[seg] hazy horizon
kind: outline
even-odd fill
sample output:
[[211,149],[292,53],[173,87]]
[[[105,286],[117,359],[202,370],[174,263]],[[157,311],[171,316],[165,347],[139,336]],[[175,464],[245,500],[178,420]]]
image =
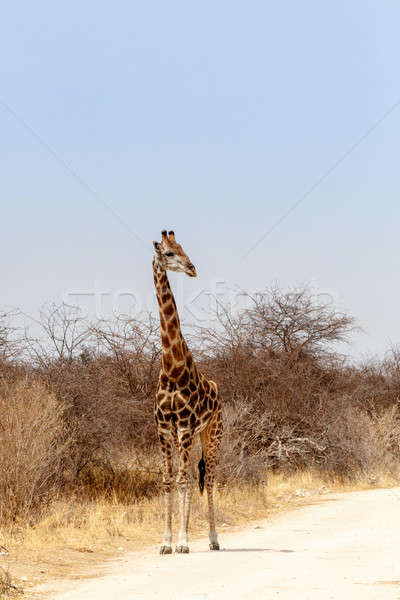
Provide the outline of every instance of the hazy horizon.
[[353,315],[366,333],[356,335],[348,352],[353,356],[381,355],[400,340],[400,324],[396,321],[399,287],[396,275],[399,252],[398,151],[400,119],[398,4],[393,2],[316,3],[223,2],[198,5],[179,3],[76,3],[61,6],[41,1],[33,5],[8,5],[3,8],[2,81],[0,104],[3,215],[2,270],[5,281],[0,307],[16,307],[35,317],[45,302],[60,302],[78,292],[82,305],[94,310],[93,290],[105,291],[106,314],[116,297],[123,310],[152,303],[152,242],[164,227],[173,230],[199,271],[197,281],[172,276],[184,323],[193,318],[185,307],[189,298],[201,315],[214,289],[258,291],[276,282],[284,288],[309,282],[318,293],[331,295],[338,309]]

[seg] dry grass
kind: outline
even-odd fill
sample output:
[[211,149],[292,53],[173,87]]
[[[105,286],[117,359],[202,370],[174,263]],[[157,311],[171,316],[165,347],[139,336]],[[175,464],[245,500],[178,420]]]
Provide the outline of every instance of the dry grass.
[[59,487],[66,446],[62,416],[63,410],[56,398],[48,392],[42,383],[22,381],[12,385],[4,381],[0,383],[0,412],[1,416],[0,429],[0,523],[9,524],[22,519],[29,521],[41,513],[52,500],[55,492]]
[[13,580],[8,570],[0,566],[0,598],[16,598],[20,597],[23,592],[21,588],[14,584]]
[[[16,585],[28,590],[35,584],[57,578],[66,579],[100,575],[104,573],[104,561],[125,551],[139,550],[144,547],[159,544],[163,528],[163,500],[161,496],[141,500],[131,505],[122,504],[116,496],[108,499],[100,498],[91,502],[75,500],[69,502],[62,500],[53,503],[47,517],[41,520],[34,526],[17,526],[3,533],[0,542],[9,549],[7,563],[15,576]],[[323,498],[329,492],[339,492],[397,485],[399,480],[389,473],[372,474],[368,477],[359,475],[352,483],[337,479],[325,479],[316,471],[309,470],[289,475],[273,474],[268,477],[268,485],[221,486],[216,491],[216,515],[220,534],[247,526],[252,522],[270,518],[275,514],[286,511]],[[207,497],[194,493],[191,527],[191,538],[207,536]],[[174,514],[174,531],[177,532],[178,516],[176,508]],[[21,580],[22,575],[28,580],[24,584]]]
[[[157,439],[153,416],[153,401],[159,369],[159,327],[153,320],[90,324],[64,306],[42,315],[41,322],[46,343],[26,339],[18,348],[25,352],[17,363],[16,346],[10,344],[10,330],[0,322],[0,546],[7,546],[9,554],[0,553],[0,565],[11,569],[18,587],[24,576],[28,584],[55,577],[81,577],[86,573],[94,574],[107,557],[160,542],[163,526],[163,508]],[[217,475],[216,508],[219,531],[228,530],[308,502],[328,492],[398,485],[400,446],[400,351],[394,350],[383,362],[353,367],[334,350],[334,343],[345,340],[354,326],[354,320],[313,298],[307,290],[289,293],[272,290],[235,318],[223,312],[216,330],[204,330],[190,342],[202,371],[218,382],[224,408],[225,431]],[[191,537],[207,535],[206,498],[194,497],[191,525]]]

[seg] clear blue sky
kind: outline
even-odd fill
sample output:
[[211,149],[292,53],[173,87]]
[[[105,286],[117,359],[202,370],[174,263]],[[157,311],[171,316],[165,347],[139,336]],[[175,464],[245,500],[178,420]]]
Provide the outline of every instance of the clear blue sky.
[[[2,236],[1,240],[2,306],[17,306],[34,316],[45,301],[59,301],[68,290],[101,288],[108,291],[134,290],[145,306],[152,292],[151,243],[161,228],[173,228],[199,271],[198,281],[173,277],[186,295],[212,288],[216,279],[224,279],[227,287],[255,291],[275,281],[284,286],[311,281],[319,290],[331,292],[341,308],[353,313],[366,332],[356,338],[352,353],[382,353],[392,343],[400,343],[399,302],[399,184],[400,106],[384,119],[321,184],[244,259],[243,255],[400,97],[399,68],[399,3],[394,1],[278,2],[261,1],[179,2],[43,2],[6,3],[2,8],[0,122]],[[58,160],[65,160],[82,179],[84,186]],[[118,214],[122,223],[102,205],[102,200]]]

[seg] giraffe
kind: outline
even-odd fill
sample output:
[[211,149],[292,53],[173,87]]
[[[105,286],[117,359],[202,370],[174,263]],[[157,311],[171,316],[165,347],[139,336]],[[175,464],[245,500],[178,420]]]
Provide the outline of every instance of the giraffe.
[[179,498],[180,522],[178,541],[175,551],[179,553],[189,553],[188,529],[193,486],[193,477],[190,458],[195,436],[200,435],[202,450],[202,456],[198,465],[200,494],[206,488],[208,499],[209,533],[209,550],[219,550],[219,546],[215,523],[213,492],[217,454],[223,430],[220,400],[216,383],[208,380],[198,370],[181,331],[179,317],[174,297],[167,276],[167,270],[184,272],[191,277],[196,277],[196,269],[175,239],[175,232],[163,230],[161,243],[154,241],[153,274],[159,308],[162,346],[161,367],[155,401],[155,418],[162,456],[163,483],[165,499],[165,529],[160,554],[172,554],[172,455],[174,446],[178,453],[178,472],[176,480]]

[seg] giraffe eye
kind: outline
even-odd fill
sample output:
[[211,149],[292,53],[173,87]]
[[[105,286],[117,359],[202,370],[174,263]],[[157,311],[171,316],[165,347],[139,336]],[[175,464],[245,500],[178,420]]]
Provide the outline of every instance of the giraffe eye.
[[165,256],[170,257],[174,256],[174,253],[170,251],[168,252],[167,253],[166,251]]

